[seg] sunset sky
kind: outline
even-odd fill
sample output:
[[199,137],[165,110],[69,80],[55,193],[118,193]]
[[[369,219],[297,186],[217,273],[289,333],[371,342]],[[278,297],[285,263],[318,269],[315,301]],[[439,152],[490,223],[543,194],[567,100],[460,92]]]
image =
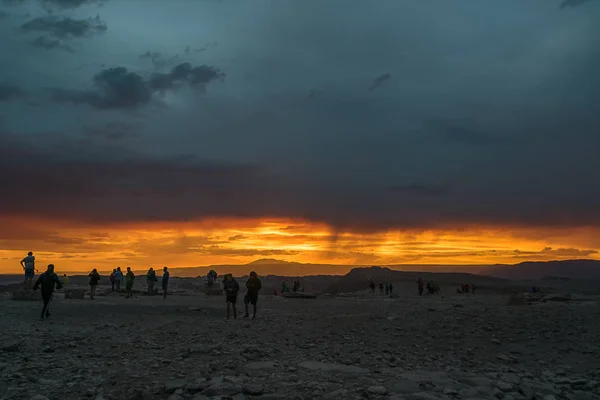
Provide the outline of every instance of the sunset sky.
[[62,271],[107,270],[117,265],[141,268],[166,265],[177,267],[246,262],[264,258],[313,263],[366,265],[403,264],[481,264],[600,257],[600,1],[564,1],[396,0],[360,1],[336,0],[151,0],[13,0],[0,2],[0,273],[21,272],[19,261],[31,250],[42,265],[52,262]]

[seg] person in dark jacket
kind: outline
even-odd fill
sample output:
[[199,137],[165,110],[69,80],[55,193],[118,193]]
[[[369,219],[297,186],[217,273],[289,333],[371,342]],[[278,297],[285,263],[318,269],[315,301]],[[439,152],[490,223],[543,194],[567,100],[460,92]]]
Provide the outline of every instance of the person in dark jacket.
[[154,287],[156,280],[157,282],[156,273],[152,267],[148,270],[146,277],[147,281],[147,291],[148,295],[152,295],[154,291]]
[[233,315],[234,319],[237,319],[237,308],[236,310],[237,295],[240,288],[238,282],[233,278],[232,274],[227,274],[225,277],[224,286],[223,288],[226,295],[227,311],[227,319],[230,320],[230,308],[233,308]]
[[168,284],[169,280],[170,274],[168,270],[167,266],[164,266],[163,271],[162,281],[163,299],[166,299],[167,295]]
[[101,278],[98,272],[97,273],[97,269],[93,269],[91,273],[88,275],[90,278],[89,284],[90,286],[90,299],[94,301],[97,286]]
[[49,302],[51,301],[55,287],[59,289],[63,288],[59,278],[54,272],[54,264],[49,264],[46,272],[40,275],[32,289],[37,290],[41,285],[41,291],[43,302],[43,307],[40,320],[50,317],[49,306]]
[[251,304],[253,305],[253,315],[252,319],[256,318],[258,294],[262,286],[261,282],[258,277],[256,272],[252,271],[246,283],[247,292],[244,298],[245,310],[245,314],[244,318],[249,318],[249,309],[248,305]]
[[135,278],[135,274],[132,271],[130,267],[127,267],[127,272],[125,277],[126,285],[126,298],[132,298],[132,289],[134,282]]

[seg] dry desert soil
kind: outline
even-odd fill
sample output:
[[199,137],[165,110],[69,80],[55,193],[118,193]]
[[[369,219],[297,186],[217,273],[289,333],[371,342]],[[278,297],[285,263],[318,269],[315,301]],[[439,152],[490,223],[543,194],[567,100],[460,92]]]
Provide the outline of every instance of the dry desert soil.
[[[0,399],[97,399],[143,400],[272,399],[486,399],[509,400],[538,399],[600,399],[600,302],[594,295],[577,301],[551,301],[509,306],[506,294],[423,296],[400,292],[397,298],[368,297],[364,295],[302,299],[260,296],[257,320],[226,320],[224,297],[181,292],[170,297],[137,295],[131,300],[103,289],[95,299],[70,300],[57,293],[51,305],[52,317],[39,322],[40,301],[12,301],[7,293],[0,301]],[[244,308],[240,296],[237,307]]]

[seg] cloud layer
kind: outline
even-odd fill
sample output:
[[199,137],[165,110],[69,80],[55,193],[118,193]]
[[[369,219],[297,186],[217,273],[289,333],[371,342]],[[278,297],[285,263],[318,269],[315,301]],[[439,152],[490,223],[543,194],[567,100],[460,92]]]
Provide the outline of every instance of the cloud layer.
[[[0,29],[8,51],[0,55],[0,97],[3,107],[0,122],[0,214],[60,218],[95,222],[183,221],[218,216],[296,218],[325,223],[339,230],[370,231],[394,228],[442,228],[478,225],[514,226],[586,226],[600,223],[600,116],[595,105],[600,104],[600,1],[578,1],[525,3],[509,0],[490,7],[468,0],[439,5],[434,14],[426,4],[389,0],[349,7],[346,1],[310,2],[191,2],[180,0],[141,4],[132,0],[102,2],[102,20],[93,1],[52,1],[52,15],[31,1],[9,6],[7,13],[31,16],[4,19]],[[144,21],[133,18],[144,11]]]

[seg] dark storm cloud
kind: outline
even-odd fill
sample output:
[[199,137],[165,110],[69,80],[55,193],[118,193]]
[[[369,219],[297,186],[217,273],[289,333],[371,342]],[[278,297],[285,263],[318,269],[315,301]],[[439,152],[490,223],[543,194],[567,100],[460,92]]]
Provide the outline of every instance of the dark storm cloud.
[[52,49],[58,49],[66,51],[70,53],[74,53],[74,49],[72,47],[65,43],[60,39],[49,36],[39,36],[38,38],[34,39],[31,43],[34,47],[51,50]]
[[568,7],[577,7],[583,5],[583,4],[588,2],[592,0],[564,0],[562,4],[560,6],[561,9]]
[[202,88],[207,84],[216,79],[223,79],[225,75],[219,70],[213,67],[203,65],[195,67],[188,63],[183,63],[173,68],[170,73],[154,73],[147,80],[137,73],[129,71],[126,67],[118,67],[106,69],[97,74],[93,78],[94,90],[76,90],[52,89],[53,100],[60,102],[68,102],[86,104],[99,109],[130,109],[150,102],[155,94],[163,94],[168,90],[173,90],[184,84],[196,88]]
[[55,8],[62,9],[71,9],[78,8],[84,5],[92,4],[97,3],[102,3],[107,0],[39,0],[45,8],[51,10]]
[[96,127],[91,127],[87,126],[83,128],[86,134],[93,138],[101,138],[106,140],[115,141],[134,138],[138,136],[137,129],[134,125],[123,123],[113,122],[115,123],[108,123],[102,126]]
[[23,97],[25,95],[25,91],[21,88],[15,85],[3,83],[0,83],[0,102],[8,101]]
[[77,38],[88,36],[97,33],[105,32],[108,29],[106,23],[97,16],[95,18],[81,19],[76,19],[69,17],[61,17],[49,15],[35,18],[21,25],[21,29],[25,31],[44,32],[60,38],[76,37]]
[[393,193],[408,195],[422,196],[424,197],[437,196],[441,196],[447,193],[448,191],[446,188],[438,186],[430,185],[419,183],[412,183],[405,185],[393,185],[388,188]]
[[392,79],[392,75],[390,73],[386,73],[381,75],[374,79],[369,88],[369,90],[374,90],[380,87]]

